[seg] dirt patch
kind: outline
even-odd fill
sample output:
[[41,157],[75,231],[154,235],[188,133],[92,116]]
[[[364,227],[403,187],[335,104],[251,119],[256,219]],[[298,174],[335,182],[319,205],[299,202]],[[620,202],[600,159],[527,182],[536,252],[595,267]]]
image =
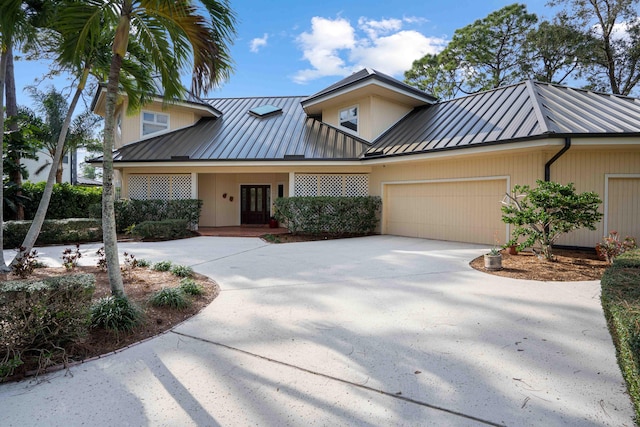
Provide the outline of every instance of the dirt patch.
[[[180,278],[169,272],[159,272],[146,268],[137,268],[129,275],[123,274],[125,292],[128,298],[140,307],[144,315],[143,322],[131,332],[114,333],[100,328],[91,328],[87,337],[66,349],[68,362],[70,363],[88,359],[115,351],[165,332],[180,323],[196,314],[209,304],[218,296],[220,289],[217,283],[205,276],[196,273],[193,278],[204,288],[204,294],[199,296],[192,296],[190,306],[181,310],[151,306],[148,299],[157,291],[166,287],[179,287]],[[78,267],[73,274],[88,273],[94,274],[96,278],[96,289],[94,295],[94,300],[111,295],[107,274],[96,267]],[[29,279],[66,274],[65,268],[38,268]],[[11,379],[19,380],[38,366],[28,365],[21,366],[21,372]],[[19,279],[11,274],[4,277],[0,276],[0,280],[15,280]]]
[[494,271],[484,270],[484,257],[481,256],[471,261],[470,266],[477,270],[490,274],[518,279],[545,281],[581,281],[600,280],[608,265],[605,261],[598,259],[597,254],[587,251],[577,251],[554,249],[555,261],[547,261],[530,252],[521,252],[516,255],[510,255],[502,250],[502,270]]

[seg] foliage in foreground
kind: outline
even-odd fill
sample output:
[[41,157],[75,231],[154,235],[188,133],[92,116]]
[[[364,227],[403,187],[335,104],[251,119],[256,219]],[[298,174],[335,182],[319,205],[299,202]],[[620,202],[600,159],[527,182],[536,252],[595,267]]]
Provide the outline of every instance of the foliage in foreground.
[[140,309],[126,297],[108,296],[100,299],[91,306],[91,326],[98,327],[117,332],[125,331],[130,331],[136,327],[142,320],[142,313]]
[[191,302],[180,287],[175,288],[164,288],[156,292],[150,299],[151,304],[157,307],[165,307],[177,309],[183,309],[189,306]]
[[516,226],[512,232],[512,240],[507,244],[516,244],[520,236],[527,238],[517,246],[519,250],[529,247],[539,247],[546,260],[553,260],[552,246],[561,235],[584,227],[595,231],[595,225],[603,216],[598,210],[601,201],[597,193],[592,192],[576,193],[573,183],[565,185],[553,182],[537,180],[537,188],[531,188],[527,185],[521,186],[516,184],[511,195],[507,193],[510,203],[502,207],[502,220],[508,224],[512,224]]
[[199,296],[204,294],[204,289],[201,285],[191,278],[183,278],[180,282],[180,289],[186,294],[194,296]]
[[628,391],[635,406],[636,420],[640,420],[640,250],[636,249],[625,253],[615,259],[612,266],[605,271],[601,281],[602,287],[601,300],[604,311],[617,351],[618,363],[627,384]]
[[15,370],[26,361],[35,359],[40,370],[54,364],[66,360],[65,346],[83,337],[88,333],[90,304],[95,288],[95,276],[88,274],[67,275],[37,280],[6,281],[0,285],[0,380],[13,374]]

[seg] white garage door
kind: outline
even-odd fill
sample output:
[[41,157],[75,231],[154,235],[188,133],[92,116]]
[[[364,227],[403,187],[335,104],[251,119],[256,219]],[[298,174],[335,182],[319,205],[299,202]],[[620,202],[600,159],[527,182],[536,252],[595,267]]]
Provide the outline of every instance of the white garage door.
[[490,180],[411,183],[407,184],[397,183],[384,185],[384,198],[383,233],[404,236],[487,244],[493,244],[497,236],[501,245],[506,240],[506,226],[501,219],[501,202],[507,189],[507,181],[503,178]]
[[628,236],[640,237],[640,177],[634,176],[627,177],[621,177],[609,178],[608,183],[607,218],[607,232],[616,231],[623,237]]

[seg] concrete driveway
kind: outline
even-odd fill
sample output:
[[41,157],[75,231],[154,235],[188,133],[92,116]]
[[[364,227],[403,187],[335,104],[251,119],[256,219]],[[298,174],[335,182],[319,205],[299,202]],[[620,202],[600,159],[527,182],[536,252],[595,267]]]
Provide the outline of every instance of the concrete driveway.
[[[615,357],[615,352],[599,303],[599,282],[554,283],[513,280],[484,274],[471,269],[467,263],[487,249],[476,245],[385,236],[270,246],[259,239],[202,237],[174,242],[121,244],[119,249],[153,261],[170,259],[216,279],[223,289],[219,297],[200,314],[166,334],[107,357],[34,380],[0,386],[1,425],[110,425],[225,426],[266,425],[386,425],[633,426],[633,412]],[[42,248],[43,258],[60,259],[61,248]],[[84,245],[83,249],[89,256],[99,245]]]

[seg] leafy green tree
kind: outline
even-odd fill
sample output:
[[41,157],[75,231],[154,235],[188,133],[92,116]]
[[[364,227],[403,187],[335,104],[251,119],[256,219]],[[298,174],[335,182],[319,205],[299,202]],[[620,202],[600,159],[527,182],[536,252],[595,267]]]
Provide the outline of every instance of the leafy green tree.
[[546,260],[553,260],[552,246],[561,235],[577,229],[584,228],[595,230],[596,223],[601,220],[603,214],[597,211],[602,202],[597,194],[593,192],[576,193],[573,183],[565,185],[553,182],[537,180],[537,188],[531,188],[527,185],[514,187],[512,194],[506,194],[509,202],[502,207],[502,219],[505,223],[515,225],[510,243],[516,243],[519,237],[526,237],[526,240],[518,245],[519,249],[538,246]]
[[553,22],[545,21],[541,22],[538,27],[531,30],[527,35],[528,49],[531,55],[531,69],[523,69],[528,77],[539,81],[558,84],[563,84],[568,78],[579,78],[585,69],[591,66],[595,59],[593,54],[596,42],[589,34],[585,34],[578,28],[564,15],[558,15]]
[[564,6],[563,15],[571,17],[572,25],[581,28],[582,32],[596,40],[593,52],[595,59],[589,71],[585,76],[589,83],[591,88],[616,94],[627,95],[632,93],[640,81],[640,0],[551,0],[548,5],[555,6]]
[[408,83],[418,80],[426,88],[431,87],[433,92],[441,94],[448,99],[459,92],[470,94],[512,83],[521,79],[523,69],[531,69],[530,56],[527,41],[527,34],[537,21],[537,16],[528,12],[524,4],[512,4],[491,13],[486,17],[455,31],[451,41],[444,50],[435,57],[431,56],[414,62],[412,69],[405,74]]
[[115,114],[119,89],[119,78],[123,63],[127,56],[130,37],[138,41],[144,50],[149,53],[148,62],[140,64],[158,73],[164,92],[165,99],[170,100],[184,95],[185,91],[179,77],[179,71],[190,67],[192,74],[192,91],[197,94],[212,88],[230,72],[231,64],[227,45],[235,31],[235,17],[226,1],[203,0],[197,3],[189,0],[159,0],[154,2],[127,0],[92,0],[83,2],[71,2],[64,17],[68,31],[79,35],[78,49],[83,50],[84,34],[96,32],[105,25],[116,27],[107,84],[103,149],[103,236],[109,281],[114,296],[125,296],[119,265],[114,210],[113,162],[112,153],[114,146]]

